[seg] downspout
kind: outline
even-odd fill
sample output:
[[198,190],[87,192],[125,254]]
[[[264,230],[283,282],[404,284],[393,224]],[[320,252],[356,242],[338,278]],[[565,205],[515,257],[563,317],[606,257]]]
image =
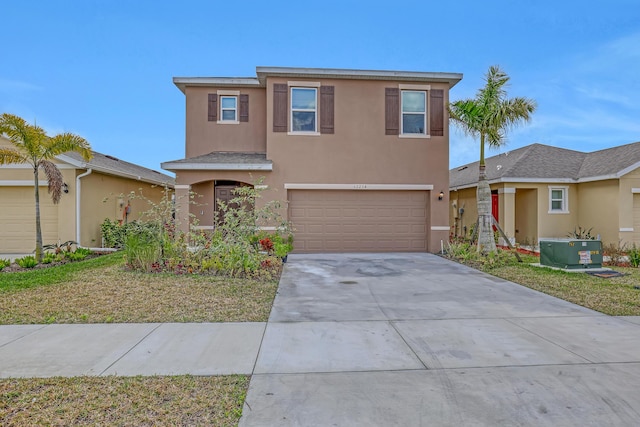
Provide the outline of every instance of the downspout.
[[92,173],[92,169],[90,167],[85,173],[81,174],[76,177],[76,238],[77,245],[81,247],[81,187],[81,183],[80,179],[89,175]]

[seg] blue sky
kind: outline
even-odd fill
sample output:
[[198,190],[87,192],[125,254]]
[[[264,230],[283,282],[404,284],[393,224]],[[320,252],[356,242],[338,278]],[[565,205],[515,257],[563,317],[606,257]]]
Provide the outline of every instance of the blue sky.
[[[532,122],[511,132],[506,147],[488,152],[489,156],[536,142],[587,152],[640,141],[640,9],[636,0],[528,1],[508,0],[460,1],[332,1],[176,1],[22,0],[3,3],[2,14],[3,49],[0,58],[0,111],[16,114],[45,128],[51,134],[69,130],[87,138],[95,150],[160,171],[160,162],[184,158],[184,95],[172,84],[172,77],[255,76],[255,66],[275,66],[459,72],[465,77],[451,92],[451,100],[474,96],[489,65],[500,65],[511,77],[510,95],[534,98],[539,105]],[[452,128],[450,167],[478,160],[478,143]]]

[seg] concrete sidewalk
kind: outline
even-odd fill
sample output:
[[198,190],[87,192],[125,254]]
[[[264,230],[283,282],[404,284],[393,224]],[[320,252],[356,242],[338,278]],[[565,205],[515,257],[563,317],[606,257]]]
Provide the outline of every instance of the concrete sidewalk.
[[266,323],[177,323],[164,324],[132,324],[22,325],[0,326],[0,378],[99,375],[133,376],[138,375],[178,375],[182,374],[205,375],[252,374]]
[[504,425],[567,426],[640,425],[640,318],[617,318],[604,315],[494,277],[429,254],[344,254],[336,255],[290,255],[269,320],[239,426],[499,426]]

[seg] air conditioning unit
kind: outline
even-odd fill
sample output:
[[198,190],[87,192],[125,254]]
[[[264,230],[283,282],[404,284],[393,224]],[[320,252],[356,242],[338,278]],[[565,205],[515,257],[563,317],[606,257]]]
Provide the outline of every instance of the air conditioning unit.
[[544,266],[548,266],[566,269],[585,269],[602,268],[602,262],[603,258],[601,241],[597,240],[565,239],[553,239],[545,240],[541,239],[539,243],[540,247],[540,264]]

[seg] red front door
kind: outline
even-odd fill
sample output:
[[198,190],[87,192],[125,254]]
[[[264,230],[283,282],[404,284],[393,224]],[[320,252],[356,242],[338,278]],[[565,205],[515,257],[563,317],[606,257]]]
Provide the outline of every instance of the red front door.
[[497,193],[493,193],[491,194],[492,202],[492,214],[496,221],[499,222],[499,202],[498,195]]

